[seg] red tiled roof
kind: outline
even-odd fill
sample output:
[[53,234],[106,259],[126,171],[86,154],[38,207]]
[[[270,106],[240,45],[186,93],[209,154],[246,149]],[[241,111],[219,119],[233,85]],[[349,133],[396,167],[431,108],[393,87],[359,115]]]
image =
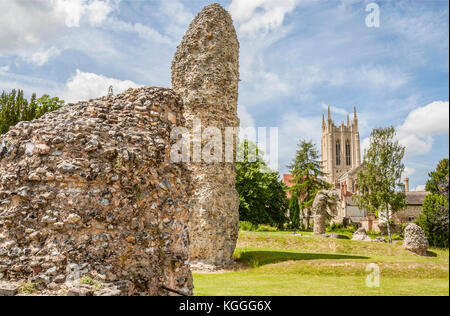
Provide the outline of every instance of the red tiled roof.
[[289,174],[284,174],[283,177],[283,181],[287,187],[292,187],[294,185],[293,182],[294,178],[293,175]]

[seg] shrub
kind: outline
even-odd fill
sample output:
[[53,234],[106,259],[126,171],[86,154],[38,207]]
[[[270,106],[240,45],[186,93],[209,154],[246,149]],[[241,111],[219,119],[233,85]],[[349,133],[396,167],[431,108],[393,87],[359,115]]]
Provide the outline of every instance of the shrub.
[[239,224],[239,229],[240,231],[255,232],[277,232],[278,230],[278,228],[268,225],[265,224],[255,225],[249,222],[245,221],[240,221]]
[[400,241],[404,239],[402,235],[400,234],[396,234],[392,235],[392,240],[395,241]]
[[267,225],[258,225],[257,230],[256,228],[256,232],[277,232],[278,230],[277,228]]
[[424,201],[423,211],[417,222],[419,226],[421,226],[424,231],[431,246],[441,248],[449,248],[449,237],[448,214],[448,208],[449,202],[446,196],[435,194],[429,194]]
[[257,225],[252,224],[251,222],[245,221],[240,221],[239,224],[239,230],[242,231],[255,231],[257,229]]
[[341,223],[333,223],[327,228],[327,232],[331,233],[355,233],[358,228],[356,224],[352,223],[346,226],[345,226]]

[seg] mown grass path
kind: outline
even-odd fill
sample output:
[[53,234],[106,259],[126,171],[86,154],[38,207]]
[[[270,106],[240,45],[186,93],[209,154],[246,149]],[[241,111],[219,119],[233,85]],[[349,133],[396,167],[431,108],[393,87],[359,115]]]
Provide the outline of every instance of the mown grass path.
[[[194,274],[195,294],[201,296],[207,295],[216,296],[271,296],[286,295],[290,296],[305,295],[417,295],[449,295],[449,250],[430,249],[430,257],[420,257],[404,250],[398,245],[319,238],[306,233],[301,233],[310,237],[300,237],[285,233],[257,233],[241,232],[235,257],[239,265],[238,271],[212,274]],[[366,286],[366,278],[370,272],[366,272],[366,266],[372,262],[379,266],[381,274],[379,288],[370,288]]]

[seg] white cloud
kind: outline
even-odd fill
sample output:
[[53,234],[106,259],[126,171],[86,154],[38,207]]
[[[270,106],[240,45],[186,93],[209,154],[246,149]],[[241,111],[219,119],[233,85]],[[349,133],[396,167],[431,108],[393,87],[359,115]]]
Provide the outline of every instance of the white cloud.
[[362,159],[365,153],[367,149],[368,150],[370,146],[370,137],[366,137],[368,138],[363,139],[360,146],[361,146],[361,155],[362,157],[361,156]]
[[400,71],[392,67],[386,68],[387,67],[368,65],[364,65],[356,71],[350,76],[356,76],[357,81],[361,81],[361,82],[376,88],[385,88],[393,90],[397,89],[405,85],[408,81],[408,76]]
[[8,72],[10,68],[10,66],[8,65],[4,65],[6,66],[0,66],[0,74],[4,74]]
[[170,35],[177,43],[181,41],[181,39],[189,25],[190,22],[194,19],[194,15],[181,1],[177,0],[173,0],[169,1],[161,1],[160,6],[161,14],[170,17],[166,22],[164,29],[165,33]]
[[238,116],[240,120],[240,126],[243,127],[255,127],[255,122],[253,118],[246,107],[241,104],[239,104],[238,107]]
[[[405,40],[411,45],[424,45],[437,44],[448,50],[448,28],[449,24],[448,15],[448,9],[437,12],[427,12],[424,10],[418,10],[417,7],[406,5],[398,4],[402,10],[390,10],[393,14],[387,14],[385,17],[386,26],[390,28],[399,35],[400,38]],[[394,1],[389,4],[395,7],[397,5]]]
[[90,26],[99,26],[113,10],[113,6],[118,1],[102,0],[50,0],[50,3],[56,14],[60,14],[65,17],[65,23],[67,27],[80,27],[80,21],[84,15],[86,16]]
[[162,43],[172,43],[172,40],[168,37],[162,34],[156,30],[152,28],[139,23],[131,24],[133,23],[126,22],[116,19],[109,19],[107,23],[105,24],[106,28],[113,29],[117,31],[132,32],[136,33],[141,38],[147,40],[151,42]]
[[402,176],[404,178],[410,177],[417,171],[414,168],[406,166],[404,172]]
[[426,190],[426,185],[418,185],[414,191],[422,192]]
[[[271,71],[267,71],[264,61],[261,58],[250,53],[242,59],[240,71],[241,73],[241,81],[245,83],[248,86],[243,90],[246,94],[250,94],[252,97],[250,102],[246,104],[250,106],[256,104],[257,104],[265,100],[273,99],[288,94],[291,90],[291,83],[286,82],[285,78],[281,78],[277,73]],[[254,58],[247,58],[252,57]]]
[[64,32],[71,27],[79,27],[83,17],[86,17],[88,24],[92,26],[97,26],[104,22],[106,18],[116,7],[119,0],[43,0],[39,1],[7,0],[0,0],[0,35],[0,50],[13,50],[19,48],[24,48],[30,45],[42,45],[42,42],[47,41]]
[[423,107],[417,108],[410,113],[401,128],[401,129],[406,132],[416,133],[423,136],[428,136],[449,133],[449,102],[437,101]]
[[401,144],[406,147],[406,152],[409,154],[426,154],[430,152],[432,148],[433,144],[433,137],[429,136],[425,138],[419,137],[418,135],[414,134],[403,133],[402,131],[399,131],[397,136]]
[[[345,109],[333,106],[330,106],[330,110],[332,114],[333,113],[341,115],[346,115],[350,113]],[[321,105],[322,109],[326,110],[327,112],[329,105],[322,103]]]
[[97,98],[106,95],[110,86],[113,86],[114,93],[117,94],[122,92],[130,88],[137,88],[143,86],[128,80],[120,80],[92,73],[82,72],[78,69],[75,76],[70,79],[66,84],[65,90],[63,94],[63,99],[67,102],[85,101],[90,99]]
[[298,142],[302,139],[308,141],[312,140],[320,154],[321,132],[322,131],[321,127],[322,117],[311,117],[301,116],[297,113],[293,112],[283,114],[282,123],[279,132],[279,149],[280,167],[283,171],[288,163],[289,164],[294,157],[297,149]]
[[292,12],[300,1],[298,0],[232,0],[229,10],[234,20],[238,25],[238,33],[252,37],[258,34],[266,34],[282,25],[286,15]]
[[38,1],[12,0],[0,0],[0,53],[15,54],[36,65],[43,65],[52,57],[57,55],[61,49],[48,44],[68,32],[71,27],[79,27],[83,21],[90,26],[99,26],[105,21],[107,17],[116,7],[120,0],[44,0]]
[[23,53],[22,56],[28,63],[31,63],[38,66],[41,66],[45,64],[53,57],[59,55],[61,51],[57,48],[54,46],[51,47],[47,49],[43,48],[38,49],[30,54],[26,53]]
[[398,139],[407,149],[407,153],[418,154],[425,154],[431,151],[434,141],[433,136],[445,134],[449,133],[449,101],[437,101],[422,107],[418,108],[410,112],[402,125],[398,127]]

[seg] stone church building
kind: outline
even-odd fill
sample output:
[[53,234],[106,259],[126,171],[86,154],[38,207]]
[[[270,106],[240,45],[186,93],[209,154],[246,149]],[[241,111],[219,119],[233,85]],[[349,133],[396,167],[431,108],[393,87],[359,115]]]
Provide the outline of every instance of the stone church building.
[[323,173],[327,182],[331,184],[335,185],[340,178],[344,175],[359,167],[361,163],[360,135],[359,133],[357,112],[355,107],[353,121],[350,122],[350,118],[347,114],[347,123],[341,122],[341,126],[336,126],[332,120],[330,108],[329,107],[327,120],[325,122],[325,114],[323,117],[321,147],[321,153],[323,168]]
[[[334,188],[340,190],[341,200],[338,209],[338,216],[337,221],[343,221],[359,223],[369,230],[377,230],[378,221],[374,217],[365,210],[359,209],[356,203],[354,196],[358,194],[358,189],[356,184],[357,174],[363,166],[361,159],[361,154],[360,137],[358,125],[358,114],[355,106],[352,122],[347,114],[347,123],[341,122],[340,126],[336,126],[332,120],[330,107],[328,111],[327,121],[324,114],[322,125],[321,153],[324,178],[328,183],[332,184]],[[393,216],[394,221],[401,223],[405,223],[415,221],[418,217],[422,209],[423,202],[428,192],[411,192],[409,189],[409,179],[405,179],[405,190],[407,207]]]
[[[357,223],[369,230],[378,230],[378,221],[373,214],[369,214],[366,210],[360,209],[357,205],[355,196],[358,194],[357,181],[356,183],[358,172],[364,167],[362,160],[357,108],[355,107],[352,121],[347,114],[347,122],[342,122],[338,127],[334,122],[331,115],[331,110],[329,107],[327,118],[323,114],[321,146],[321,154],[323,179],[332,185],[334,189],[339,190],[341,198],[338,209],[338,215],[334,222],[350,222]],[[406,209],[400,211],[392,216],[393,220],[398,223],[407,223],[417,220],[422,210],[423,202],[428,192],[409,191],[409,179],[405,178]],[[283,180],[287,187],[293,186],[293,176],[285,173]],[[289,192],[287,197],[290,198]]]

